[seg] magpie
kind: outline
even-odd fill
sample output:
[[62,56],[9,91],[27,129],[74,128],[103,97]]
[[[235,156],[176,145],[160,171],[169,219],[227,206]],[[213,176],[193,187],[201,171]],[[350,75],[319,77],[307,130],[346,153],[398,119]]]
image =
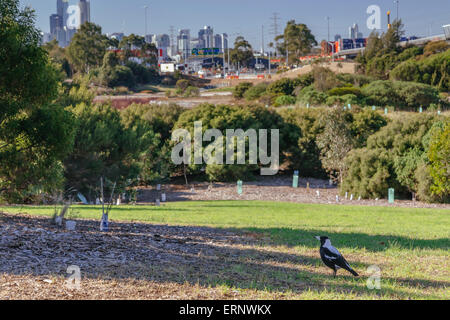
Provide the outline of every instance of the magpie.
[[321,258],[324,264],[328,267],[332,269],[334,273],[334,277],[336,277],[336,273],[339,268],[345,269],[346,270],[356,277],[360,275],[353,270],[345,259],[335,247],[331,245],[330,239],[326,236],[315,236],[315,238],[321,242],[320,253]]

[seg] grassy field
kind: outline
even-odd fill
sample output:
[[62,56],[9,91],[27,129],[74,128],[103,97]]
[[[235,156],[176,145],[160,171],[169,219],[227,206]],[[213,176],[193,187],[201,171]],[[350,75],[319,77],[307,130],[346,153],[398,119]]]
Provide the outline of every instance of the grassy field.
[[[165,204],[160,207],[138,206],[126,206],[114,207],[110,216],[111,221],[143,222],[160,225],[201,226],[231,230],[254,240],[248,255],[242,255],[216,274],[214,268],[210,270],[211,274],[204,274],[205,279],[196,290],[208,289],[220,292],[218,297],[225,298],[228,291],[239,292],[236,298],[333,299],[449,299],[450,269],[450,210],[327,205],[248,201],[207,201],[203,202],[182,202]],[[327,235],[362,277],[354,278],[341,269],[334,279],[330,271],[321,263],[318,252],[319,242],[312,237],[316,235]],[[101,208],[94,206],[75,206],[68,215],[73,219],[100,219]],[[27,207],[0,207],[0,211],[12,213],[24,212],[34,215],[52,216],[54,208],[50,206]],[[367,289],[366,282],[371,273],[366,269],[374,264],[381,269],[381,289]],[[168,273],[165,282],[169,283],[173,280]],[[187,272],[181,268],[173,273]]]

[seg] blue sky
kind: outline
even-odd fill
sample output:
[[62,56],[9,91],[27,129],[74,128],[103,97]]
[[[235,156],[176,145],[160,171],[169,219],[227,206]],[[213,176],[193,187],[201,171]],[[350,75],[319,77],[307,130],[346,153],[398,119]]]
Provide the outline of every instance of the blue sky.
[[[170,25],[177,29],[186,28],[191,30],[191,34],[197,34],[198,30],[205,25],[211,25],[216,33],[228,33],[232,39],[238,34],[243,35],[256,49],[261,47],[261,30],[264,25],[266,45],[274,37],[269,33],[272,22],[271,17],[275,11],[280,19],[279,25],[284,27],[287,21],[292,19],[307,24],[312,30],[318,41],[327,38],[327,25],[326,16],[330,17],[330,27],[331,39],[337,33],[347,38],[349,26],[356,22],[366,37],[370,32],[366,26],[367,15],[366,10],[369,5],[379,5],[382,12],[382,29],[387,25],[387,19],[385,13],[390,9],[395,19],[397,13],[396,6],[393,0],[236,0],[178,0],[162,1],[140,0],[91,0],[91,21],[102,26],[104,33],[119,32],[145,34],[145,13],[144,6],[148,4],[149,33],[169,33]],[[450,24],[450,0],[400,0],[400,6],[399,14],[405,24],[408,35],[426,36],[430,33],[435,34],[442,34],[442,24]],[[49,15],[56,12],[56,0],[20,0],[21,5],[28,5],[36,10],[36,24],[44,32],[49,32]],[[69,0],[70,4],[76,4],[79,0]]]

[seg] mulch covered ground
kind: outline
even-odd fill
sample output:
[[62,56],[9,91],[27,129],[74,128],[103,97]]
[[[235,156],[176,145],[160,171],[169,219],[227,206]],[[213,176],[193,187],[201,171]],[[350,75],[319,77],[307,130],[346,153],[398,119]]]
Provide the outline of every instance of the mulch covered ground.
[[[98,233],[99,221],[77,220],[77,231],[67,231],[52,224],[49,218],[0,213],[0,299],[110,299],[201,299],[232,298],[241,296],[238,291],[220,289],[215,285],[228,284],[246,288],[245,297],[258,297],[258,292],[251,290],[251,283],[260,271],[269,272],[280,270],[278,265],[269,266],[270,261],[279,261],[280,257],[256,248],[256,239],[250,235],[236,234],[230,231],[203,227],[182,227],[136,223],[126,223],[112,222],[110,232]],[[71,273],[67,273],[68,267],[74,265],[79,267],[81,279],[80,288],[69,287],[67,282]],[[245,263],[249,270],[248,275],[230,276],[230,271],[236,263]],[[280,263],[298,263],[296,256],[287,255]],[[282,282],[277,286],[286,287]],[[274,297],[279,297],[279,293],[274,293]]]

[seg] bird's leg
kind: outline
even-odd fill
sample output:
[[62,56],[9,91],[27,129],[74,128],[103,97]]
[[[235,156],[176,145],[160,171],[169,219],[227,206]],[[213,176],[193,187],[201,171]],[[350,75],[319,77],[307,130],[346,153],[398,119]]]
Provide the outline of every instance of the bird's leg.
[[334,277],[336,277],[337,270],[335,269],[334,268],[333,273]]

